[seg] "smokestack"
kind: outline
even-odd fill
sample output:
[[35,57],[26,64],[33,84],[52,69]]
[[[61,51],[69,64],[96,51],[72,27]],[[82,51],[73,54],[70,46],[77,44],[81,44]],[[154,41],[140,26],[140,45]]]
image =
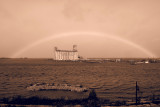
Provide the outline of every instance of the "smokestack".
[[57,47],[54,48],[56,52],[58,49]]
[[77,45],[73,45],[73,50],[76,51],[77,51]]

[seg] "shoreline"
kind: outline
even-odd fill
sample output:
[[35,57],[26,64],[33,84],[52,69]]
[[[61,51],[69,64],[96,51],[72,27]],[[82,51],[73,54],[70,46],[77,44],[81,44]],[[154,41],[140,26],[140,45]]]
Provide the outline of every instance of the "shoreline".
[[38,106],[47,107],[62,106],[67,107],[71,107],[69,106],[76,107],[93,107],[91,106],[98,107],[113,107],[117,106],[124,107],[146,107],[150,106],[159,107],[160,105],[160,100],[144,101],[142,101],[137,104],[133,101],[112,101],[108,99],[106,99],[98,98],[94,90],[93,91],[92,90],[87,98],[75,99],[58,98],[58,99],[41,98],[37,96],[30,97],[26,98],[21,96],[16,96],[8,98],[4,98],[0,99],[0,107],[33,107],[40,107]]

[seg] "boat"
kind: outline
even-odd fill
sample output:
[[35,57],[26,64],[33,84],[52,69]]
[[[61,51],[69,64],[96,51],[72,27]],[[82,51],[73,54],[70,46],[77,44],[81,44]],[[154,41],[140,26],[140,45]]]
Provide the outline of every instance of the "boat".
[[26,90],[34,91],[49,90],[61,90],[68,91],[83,92],[87,92],[85,91],[89,90],[81,85],[77,85],[63,84],[57,84],[51,83],[53,84],[43,83],[35,83],[37,84],[32,84],[26,88],[28,89]]

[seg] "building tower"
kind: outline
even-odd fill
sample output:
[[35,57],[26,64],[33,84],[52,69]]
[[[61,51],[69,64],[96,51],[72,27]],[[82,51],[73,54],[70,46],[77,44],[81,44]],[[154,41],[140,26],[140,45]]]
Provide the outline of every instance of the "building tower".
[[73,51],[77,51],[77,45],[73,45]]

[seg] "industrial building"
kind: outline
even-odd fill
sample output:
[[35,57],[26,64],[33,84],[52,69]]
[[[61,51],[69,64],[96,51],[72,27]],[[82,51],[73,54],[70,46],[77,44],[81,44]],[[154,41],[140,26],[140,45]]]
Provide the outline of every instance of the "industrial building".
[[70,60],[74,61],[79,59],[78,56],[77,46],[75,45],[73,45],[73,50],[59,50],[56,46],[55,49],[55,60]]

